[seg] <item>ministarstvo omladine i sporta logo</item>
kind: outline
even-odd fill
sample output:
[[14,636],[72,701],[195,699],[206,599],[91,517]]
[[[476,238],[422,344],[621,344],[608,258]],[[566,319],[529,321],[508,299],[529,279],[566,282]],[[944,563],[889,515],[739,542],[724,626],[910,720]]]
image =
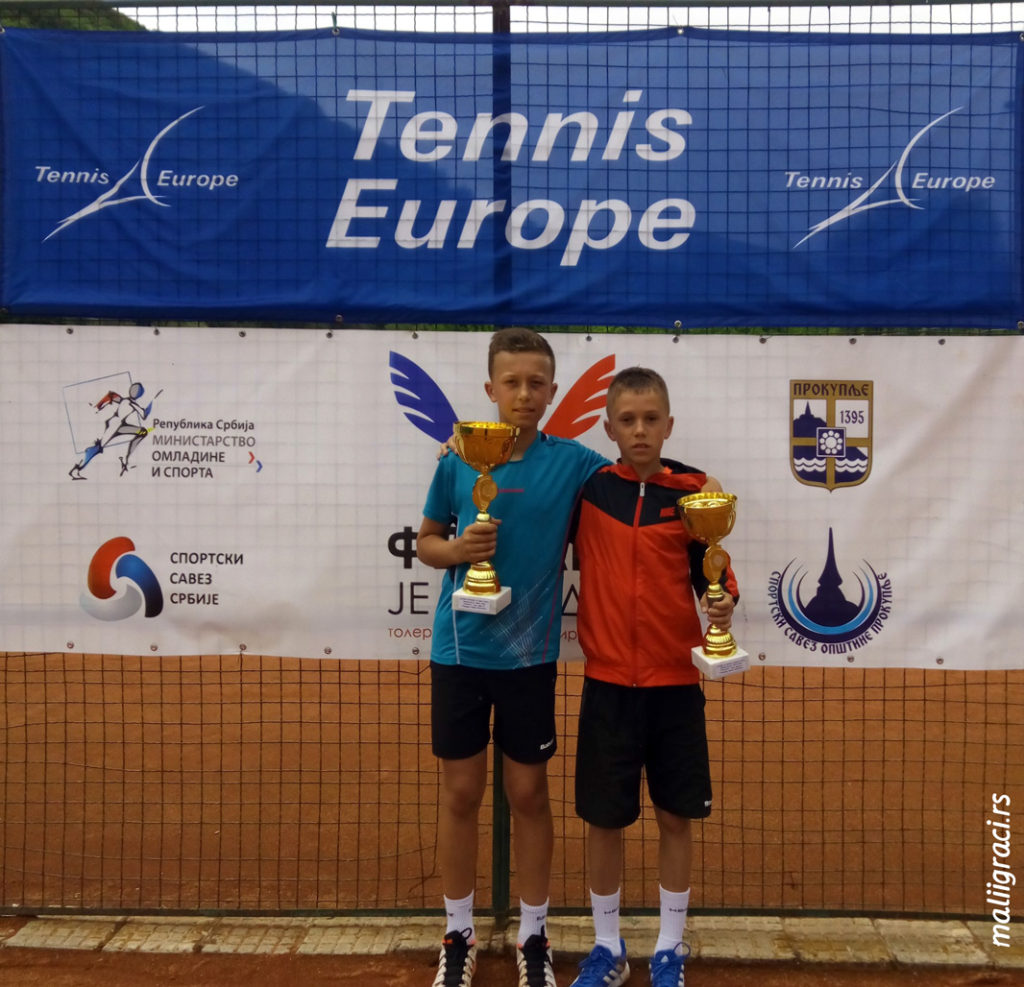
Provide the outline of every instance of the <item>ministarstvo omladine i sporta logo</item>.
[[[852,657],[855,652],[869,645],[883,630],[891,612],[892,590],[890,577],[863,558],[851,571],[839,563],[842,553],[834,524],[820,534],[819,548],[809,554],[809,562],[797,555],[771,573],[768,590],[770,619],[789,641],[809,653]],[[874,382],[804,379],[790,381],[789,409],[789,456],[792,475],[799,483],[831,492],[863,485],[870,475],[873,449]]]

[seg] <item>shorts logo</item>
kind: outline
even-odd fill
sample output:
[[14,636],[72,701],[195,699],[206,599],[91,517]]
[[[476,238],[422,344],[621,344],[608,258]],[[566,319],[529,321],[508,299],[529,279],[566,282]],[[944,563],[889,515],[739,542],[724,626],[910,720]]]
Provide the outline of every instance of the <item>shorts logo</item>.
[[873,381],[792,380],[790,384],[791,468],[794,476],[801,484],[823,487],[831,491],[837,488],[854,486],[865,482],[871,472],[873,404]]
[[769,584],[770,615],[774,623],[785,632],[787,638],[808,651],[829,654],[844,654],[855,651],[872,641],[882,629],[890,614],[892,596],[891,581],[885,573],[878,574],[866,560],[854,576],[859,598],[849,599],[841,587],[844,582],[836,558],[833,533],[830,528],[826,560],[820,574],[811,586],[806,585],[808,572],[805,566],[794,558],[783,569],[772,573]]
[[[127,619],[144,606],[146,617],[156,617],[163,610],[163,595],[157,578],[148,565],[135,553],[134,543],[128,537],[118,536],[104,543],[95,553],[89,565],[87,579],[88,592],[81,595],[80,601],[83,609],[94,618],[106,621]],[[112,576],[124,582],[120,596],[112,581]]]

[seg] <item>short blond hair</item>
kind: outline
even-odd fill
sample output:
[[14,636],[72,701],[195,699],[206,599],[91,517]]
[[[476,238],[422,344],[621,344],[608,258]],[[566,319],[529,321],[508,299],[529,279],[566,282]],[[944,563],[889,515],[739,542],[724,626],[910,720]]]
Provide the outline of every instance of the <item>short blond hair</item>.
[[670,402],[667,385],[662,376],[652,369],[635,366],[623,370],[616,374],[608,387],[606,402],[607,409],[610,414],[614,402],[622,391],[638,393],[653,391],[659,394],[665,402],[666,410],[670,410]]

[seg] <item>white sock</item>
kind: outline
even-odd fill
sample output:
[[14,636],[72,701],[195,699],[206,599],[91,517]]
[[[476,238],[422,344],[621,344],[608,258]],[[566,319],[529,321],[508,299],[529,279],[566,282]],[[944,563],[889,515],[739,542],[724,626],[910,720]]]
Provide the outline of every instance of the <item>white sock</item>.
[[599,895],[591,890],[590,895],[595,932],[595,938],[596,944],[609,950],[614,957],[621,956],[620,915],[620,905],[621,889],[617,889],[612,895]]
[[545,927],[549,905],[548,899],[542,905],[529,905],[520,899],[520,924],[517,939],[518,945],[523,945],[531,935],[546,935]]
[[474,891],[464,898],[460,899],[450,899],[444,896],[444,902],[447,919],[446,932],[457,931],[466,936],[468,942],[472,943],[475,938],[475,932],[473,912],[474,904]]
[[686,921],[690,892],[690,888],[683,892],[671,892],[659,886],[660,898],[660,929],[654,952],[673,949],[682,942]]

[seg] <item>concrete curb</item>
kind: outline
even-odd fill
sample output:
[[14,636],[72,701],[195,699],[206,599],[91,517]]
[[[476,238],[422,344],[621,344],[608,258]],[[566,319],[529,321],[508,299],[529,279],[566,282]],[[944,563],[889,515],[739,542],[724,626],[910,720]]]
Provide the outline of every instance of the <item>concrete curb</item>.
[[[437,950],[442,930],[440,918],[425,916],[340,918],[42,916],[20,921],[0,931],[0,948],[74,949],[111,952],[279,954],[313,955],[380,955],[403,950]],[[694,957],[713,960],[959,967],[971,968],[1024,969],[1024,936],[1012,939],[1009,948],[991,945],[991,926],[984,922],[898,920],[894,919],[713,916],[694,915],[688,922],[687,939]],[[594,942],[590,917],[552,916],[548,931],[558,956],[577,959],[587,953]],[[656,916],[625,916],[621,928],[632,954],[645,958],[657,935]],[[476,928],[479,947],[492,951],[508,951],[514,947],[516,927],[496,930],[492,919],[481,917]]]

